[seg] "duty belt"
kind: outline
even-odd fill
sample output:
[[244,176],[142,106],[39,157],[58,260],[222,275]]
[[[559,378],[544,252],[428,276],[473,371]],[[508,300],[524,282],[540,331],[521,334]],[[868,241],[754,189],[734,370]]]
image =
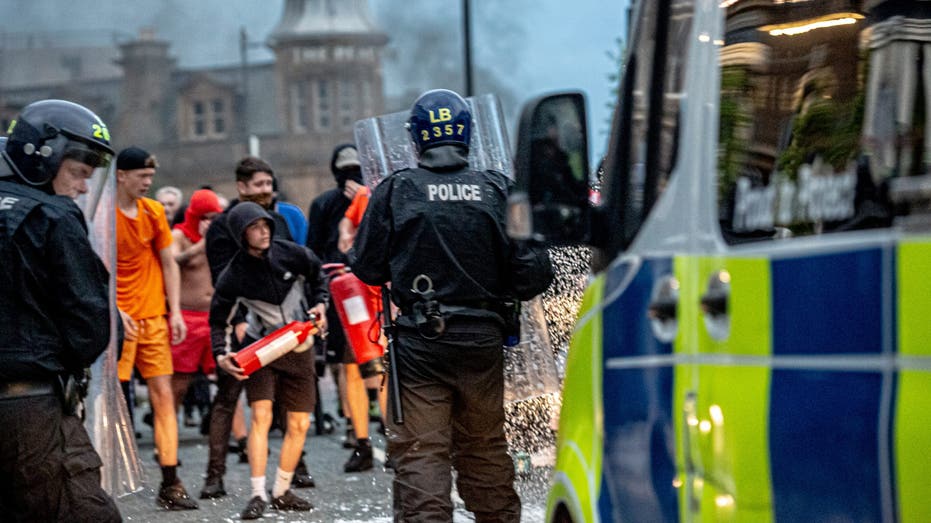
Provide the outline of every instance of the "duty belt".
[[56,394],[56,387],[52,382],[38,381],[13,381],[11,382],[0,382],[0,400]]

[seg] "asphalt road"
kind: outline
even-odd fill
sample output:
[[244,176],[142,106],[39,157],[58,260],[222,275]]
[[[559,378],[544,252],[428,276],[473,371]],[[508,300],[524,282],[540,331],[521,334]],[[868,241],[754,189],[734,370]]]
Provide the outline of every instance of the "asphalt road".
[[[376,431],[377,423],[371,427],[376,464],[372,471],[348,474],[343,472],[343,464],[352,452],[341,447],[345,426],[340,426],[330,435],[315,435],[312,425],[306,445],[308,467],[317,484],[315,488],[295,490],[299,495],[311,501],[316,506],[311,512],[297,513],[279,512],[269,509],[263,520],[339,523],[386,523],[391,521],[391,482],[394,475],[383,470],[385,441]],[[160,480],[160,471],[153,457],[153,444],[151,428],[141,424],[142,437],[137,441],[146,477],[144,489],[137,493],[118,498],[117,503],[125,521],[158,523],[237,521],[250,496],[249,471],[247,464],[239,464],[237,456],[228,454],[225,484],[228,495],[220,500],[198,500],[200,510],[171,512],[160,509],[154,502],[156,489]],[[190,495],[196,498],[203,484],[208,451],[206,441],[195,428],[181,427],[179,454],[182,466],[177,470]],[[550,470],[539,468],[519,477],[517,488],[524,502],[523,522],[542,522],[546,480]],[[275,430],[270,437],[271,454],[268,467],[270,488],[281,442],[281,434]],[[454,522],[473,521],[473,517],[462,506],[462,501],[453,493],[457,505]],[[326,389],[321,392],[325,399],[336,395]],[[145,412],[149,407],[145,406],[136,411]]]

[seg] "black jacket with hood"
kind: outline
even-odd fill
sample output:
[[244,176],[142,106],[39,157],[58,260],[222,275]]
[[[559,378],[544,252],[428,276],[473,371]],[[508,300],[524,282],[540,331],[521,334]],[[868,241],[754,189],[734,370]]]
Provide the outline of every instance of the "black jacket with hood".
[[233,351],[237,345],[232,341],[233,319],[243,306],[246,310],[247,337],[256,341],[290,321],[306,321],[308,308],[320,303],[327,304],[329,294],[320,261],[315,254],[305,247],[289,241],[273,239],[269,247],[259,258],[249,254],[245,243],[244,234],[247,226],[262,218],[269,222],[273,236],[277,226],[270,214],[254,202],[242,202],[227,215],[229,228],[239,242],[240,248],[218,278],[211,304],[209,319],[214,356]]
[[307,241],[307,246],[322,259],[324,263],[347,263],[348,259],[338,248],[338,224],[343,217],[351,202],[343,193],[346,182],[350,179],[362,185],[362,176],[360,167],[339,170],[336,166],[336,160],[342,150],[349,147],[355,147],[351,144],[344,144],[335,148],[331,160],[331,171],[337,183],[337,187],[326,191],[313,200],[309,209],[308,216],[309,227]]
[[[214,218],[205,236],[205,248],[211,275],[212,283],[216,285],[219,276],[229,262],[239,250],[240,240],[230,229],[228,222],[229,213],[240,203],[239,199],[233,199],[224,212]],[[273,237],[282,240],[292,240],[285,218],[276,212],[267,209],[275,224]]]

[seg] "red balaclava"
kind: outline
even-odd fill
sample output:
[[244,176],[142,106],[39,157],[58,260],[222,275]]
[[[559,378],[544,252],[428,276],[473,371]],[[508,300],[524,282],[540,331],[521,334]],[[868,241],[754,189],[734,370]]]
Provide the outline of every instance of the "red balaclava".
[[212,191],[208,189],[201,189],[193,193],[189,204],[185,212],[185,217],[182,223],[175,225],[175,229],[180,230],[191,242],[196,243],[202,239],[199,233],[199,224],[203,216],[208,213],[218,213],[222,211],[217,195]]

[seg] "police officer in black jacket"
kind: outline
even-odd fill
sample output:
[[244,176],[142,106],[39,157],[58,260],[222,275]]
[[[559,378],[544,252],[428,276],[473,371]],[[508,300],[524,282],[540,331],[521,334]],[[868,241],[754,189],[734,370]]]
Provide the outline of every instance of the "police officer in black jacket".
[[44,100],[27,106],[12,126],[7,143],[0,154],[0,316],[0,502],[0,521],[121,521],[117,507],[100,486],[100,461],[75,410],[79,400],[72,392],[76,377],[106,349],[110,336],[108,272],[89,244],[83,213],[71,199],[87,191],[87,182],[96,168],[107,166],[113,155],[106,126],[95,114],[80,105],[58,100]]
[[391,424],[387,451],[395,462],[394,511],[396,521],[452,521],[450,465],[456,469],[458,491],[479,522],[520,520],[520,501],[513,488],[514,471],[503,429],[503,345],[506,326],[513,323],[514,300],[526,300],[546,290],[554,275],[547,251],[541,246],[509,239],[504,229],[509,180],[499,172],[470,170],[468,160],[472,116],[464,99],[449,90],[433,90],[422,95],[413,106],[408,126],[419,155],[419,167],[395,172],[375,188],[351,253],[353,271],[364,282],[375,286],[391,281],[391,298],[400,309],[395,349],[404,424]]

